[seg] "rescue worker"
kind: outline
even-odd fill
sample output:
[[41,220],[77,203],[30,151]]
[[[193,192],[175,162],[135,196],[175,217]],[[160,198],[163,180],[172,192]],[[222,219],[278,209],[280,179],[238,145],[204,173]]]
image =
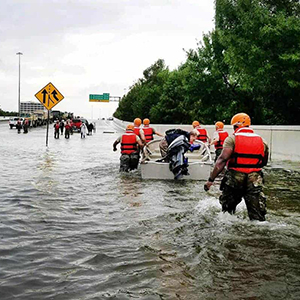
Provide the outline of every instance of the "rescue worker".
[[22,124],[20,119],[18,119],[16,126],[18,133],[19,134],[20,133],[22,128]]
[[60,124],[61,136],[63,133],[64,128],[65,126],[64,121],[65,120],[61,119]]
[[54,125],[54,137],[55,139],[59,139],[59,132],[60,126],[59,121],[58,119]]
[[23,133],[26,133],[24,134],[28,133],[29,122],[28,119],[24,119],[23,122]]
[[192,125],[194,129],[197,129],[199,133],[199,137],[198,135],[197,140],[199,140],[205,143],[210,143],[210,138],[208,134],[206,129],[201,127],[199,121],[193,121]]
[[70,134],[73,135],[73,127],[74,125],[72,119],[67,120],[69,121],[70,129]]
[[222,151],[224,142],[225,140],[228,136],[228,132],[224,130],[224,123],[220,121],[219,121],[215,123],[216,132],[215,130],[212,141],[210,144],[210,145],[214,145],[215,149],[215,161],[214,159],[215,163],[217,159],[218,158]]
[[[145,143],[146,145],[146,141],[143,129],[140,127],[142,122],[143,121],[139,118],[135,118],[134,121],[134,132],[141,140],[144,146]],[[140,157],[140,155],[142,148],[138,147],[139,159]]]
[[67,139],[71,138],[70,137],[71,126],[69,120],[67,120],[65,127],[65,138]]
[[143,121],[143,126],[144,124],[143,130],[145,138],[146,143],[147,143],[154,139],[154,137],[153,135],[155,134],[159,136],[163,137],[163,135],[155,130],[155,129],[149,126],[150,124],[150,120],[147,118],[146,117]]
[[142,122],[143,121],[139,118],[135,118],[134,121],[134,133],[138,136],[139,136],[143,143],[147,142],[146,141],[143,129],[140,126]]
[[268,147],[265,141],[250,128],[251,122],[250,117],[244,113],[238,113],[232,117],[231,122],[233,126],[234,132],[232,136],[227,137],[223,145],[223,149],[207,182],[205,183],[204,188],[208,192],[215,179],[227,163],[227,169],[220,187],[222,193],[219,199],[223,212],[228,212],[233,215],[236,210],[236,206],[242,201],[242,197],[244,198],[247,208],[249,219],[254,220],[265,221],[266,207],[266,198],[262,192],[263,184],[263,178],[262,167],[266,165],[268,160]]
[[134,126],[133,124],[129,124],[126,128],[126,132],[115,141],[113,145],[113,151],[117,151],[117,147],[116,149],[117,144],[121,143],[121,147],[120,168],[120,172],[127,172],[131,170],[137,169],[139,161],[139,152],[138,145],[141,149],[143,146],[143,144],[139,136],[134,133]]

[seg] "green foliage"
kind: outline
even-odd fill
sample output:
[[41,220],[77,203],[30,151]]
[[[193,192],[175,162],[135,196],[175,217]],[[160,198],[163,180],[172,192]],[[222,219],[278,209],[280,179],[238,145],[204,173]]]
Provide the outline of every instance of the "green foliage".
[[0,116],[16,116],[19,114],[17,112],[3,111],[1,108],[0,111]]
[[159,60],[143,72],[144,77],[131,87],[130,91],[122,100],[115,116],[122,119],[131,121],[136,117],[150,117],[153,123],[190,123],[197,118],[203,124],[213,123],[219,120],[224,120],[228,123],[232,115],[241,112],[249,113],[254,124],[300,124],[300,2],[293,0],[217,0],[215,4],[216,10],[216,26],[214,30],[204,36],[202,41],[195,50],[186,51],[187,58],[185,63],[175,70],[169,71],[163,60]]

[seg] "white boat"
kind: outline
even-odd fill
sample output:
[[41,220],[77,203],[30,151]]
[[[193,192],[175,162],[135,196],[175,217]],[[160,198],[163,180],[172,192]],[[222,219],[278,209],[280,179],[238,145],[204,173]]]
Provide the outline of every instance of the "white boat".
[[[143,152],[144,156],[141,162],[141,174],[143,179],[157,179],[174,180],[174,174],[170,171],[169,167],[169,163],[161,161],[162,159],[159,147],[159,143],[162,139],[157,139],[150,142],[144,147]],[[200,145],[200,149],[185,153],[185,155],[188,159],[188,171],[189,175],[183,176],[183,179],[192,180],[208,180],[213,164],[212,158],[210,152],[210,150],[206,144],[198,140],[194,142]]]

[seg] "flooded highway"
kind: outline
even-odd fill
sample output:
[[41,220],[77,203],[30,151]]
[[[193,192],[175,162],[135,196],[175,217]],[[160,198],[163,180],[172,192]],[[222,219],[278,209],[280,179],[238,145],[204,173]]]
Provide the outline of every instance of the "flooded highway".
[[219,192],[218,183],[206,194],[203,189],[204,182],[190,181],[166,181],[142,180],[139,171],[128,174],[119,174],[119,152],[112,152],[112,144],[121,133],[110,121],[97,121],[97,133],[82,140],[77,132],[68,140],[61,136],[58,140],[54,139],[52,125],[49,134],[49,148],[45,146],[46,128],[32,128],[28,134],[18,134],[15,129],[10,130],[6,122],[0,122],[0,300],[16,299],[29,300],[53,299],[57,300],[132,299],[158,300],[239,299],[260,300],[289,299],[300,299],[300,175],[299,164],[279,163],[269,165],[265,171],[265,192],[268,198],[267,222],[249,222],[245,204],[240,204],[234,216],[222,213],[218,200]]

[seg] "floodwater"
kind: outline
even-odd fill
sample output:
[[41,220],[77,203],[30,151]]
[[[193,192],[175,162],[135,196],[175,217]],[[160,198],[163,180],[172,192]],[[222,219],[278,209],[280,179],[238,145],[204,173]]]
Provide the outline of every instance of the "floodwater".
[[231,299],[267,300],[282,299],[300,299],[300,174],[293,165],[277,163],[267,167],[265,171],[266,191],[268,198],[267,222],[249,222],[244,203],[239,205],[236,215],[223,214],[218,203],[219,190],[217,183],[208,194],[203,191],[203,182],[185,182],[142,180],[138,172],[123,175],[118,172],[119,154],[112,151],[112,143],[120,133],[107,133],[117,130],[110,121],[98,121],[96,133],[82,140],[76,132],[68,140],[61,138],[55,141],[51,125],[49,136],[49,148],[45,146],[46,128],[34,128],[27,134],[17,134],[16,129],[10,130],[6,122],[0,124],[0,296],[1,300],[15,299],[30,300],[53,299],[57,300],[124,299],[166,300]]

